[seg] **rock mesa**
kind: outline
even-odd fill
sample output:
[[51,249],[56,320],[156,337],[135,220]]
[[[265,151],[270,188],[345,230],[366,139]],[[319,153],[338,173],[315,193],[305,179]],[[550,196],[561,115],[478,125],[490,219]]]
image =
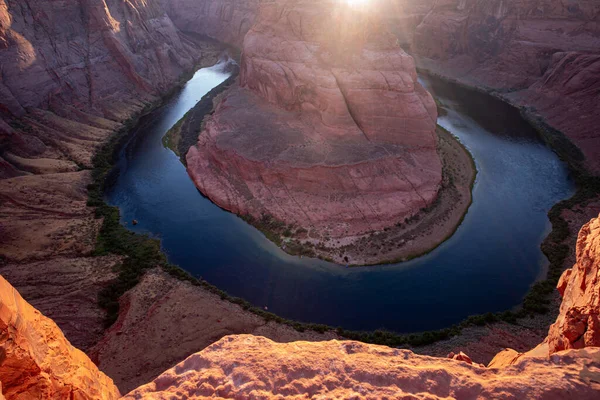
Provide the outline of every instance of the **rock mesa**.
[[255,24],[245,37],[241,65],[240,84],[225,93],[200,135],[197,146],[191,148],[187,155],[188,171],[201,191],[218,205],[235,213],[261,217],[264,213],[285,222],[334,237],[347,237],[385,228],[413,215],[435,201],[441,182],[441,162],[436,150],[435,132],[437,112],[432,96],[418,83],[414,61],[397,44],[396,38],[387,32],[373,13],[357,11],[343,2],[321,2],[304,0],[296,2],[266,2],[262,4]]

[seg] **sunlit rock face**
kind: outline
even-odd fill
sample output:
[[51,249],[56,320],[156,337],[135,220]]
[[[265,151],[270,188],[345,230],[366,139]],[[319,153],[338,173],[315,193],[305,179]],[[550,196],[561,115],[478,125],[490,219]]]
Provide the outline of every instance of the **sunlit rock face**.
[[595,348],[557,353],[551,358],[529,358],[520,360],[512,366],[498,370],[475,366],[462,361],[416,355],[409,351],[348,341],[276,343],[265,338],[246,335],[226,337],[199,353],[192,355],[148,384],[136,389],[123,398],[128,400],[153,399],[246,398],[322,398],[365,399],[383,398],[454,399],[596,399],[600,384],[589,377],[579,375],[587,368],[597,368],[600,349]]
[[577,242],[577,262],[572,268],[564,272],[557,287],[563,298],[558,319],[550,328],[548,339],[550,353],[567,349],[575,349],[592,346],[600,347],[600,218],[591,221],[582,227]]
[[597,126],[600,113],[600,81],[597,76],[600,72],[600,2],[593,0],[440,0],[434,3],[414,32],[413,51],[425,67],[445,76],[460,80],[479,87],[497,89],[514,102],[533,110],[552,126],[564,133],[577,145],[585,157],[585,161],[572,156],[572,160],[596,172],[600,172],[600,144]]
[[353,236],[389,226],[414,214],[434,201],[441,183],[441,163],[436,151],[435,131],[437,112],[433,99],[418,82],[413,59],[404,52],[374,13],[349,6],[345,1],[306,1],[292,2],[275,1],[262,3],[257,22],[245,37],[241,64],[240,85],[226,92],[212,117],[207,122],[196,147],[192,147],[187,155],[188,169],[197,186],[218,205],[233,212],[258,216],[269,214],[280,220],[336,237]]
[[53,321],[45,317],[22,298],[19,293],[0,275],[0,399],[3,399],[2,392],[8,400],[54,399],[59,400],[67,399],[88,400],[112,400],[120,397],[119,391],[111,379],[102,373],[84,353],[71,346],[58,327]]

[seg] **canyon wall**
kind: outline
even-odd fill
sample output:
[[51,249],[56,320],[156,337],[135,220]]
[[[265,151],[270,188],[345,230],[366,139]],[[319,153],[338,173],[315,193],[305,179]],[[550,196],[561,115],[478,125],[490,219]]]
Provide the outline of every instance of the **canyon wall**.
[[260,0],[160,0],[169,16],[178,29],[184,32],[189,32],[201,35],[205,35],[225,43],[241,48],[245,35],[254,23],[259,8]]
[[568,349],[576,349],[593,346],[600,348],[600,219],[594,219],[586,224],[581,228],[577,242],[577,261],[574,266],[563,273],[558,285],[558,289],[563,299],[558,319],[550,328],[548,339],[550,353]]
[[120,262],[119,256],[92,257],[101,220],[95,218],[93,209],[87,205],[93,155],[124,122],[160,99],[162,95],[176,85],[184,72],[189,71],[199,62],[213,63],[221,49],[188,38],[177,30],[156,0],[100,1],[30,1],[0,0],[0,63],[3,67],[0,82],[0,227],[0,273],[16,285],[31,302],[57,321],[76,345],[85,349],[96,343],[104,332],[104,313],[97,305],[97,293],[116,276],[111,267]]
[[522,106],[568,136],[582,152],[585,160],[578,154],[570,155],[571,160],[596,173],[600,172],[600,142],[596,127],[600,110],[600,50],[600,3],[594,0],[437,0],[415,30],[412,51],[418,57],[420,66],[446,77],[452,78],[476,87],[497,91],[512,103]]
[[387,32],[375,14],[360,11],[338,1],[320,2],[304,0],[295,2],[263,2],[256,22],[244,39],[239,87],[230,88],[221,98],[212,117],[207,121],[196,146],[187,153],[188,170],[200,190],[219,206],[239,214],[248,214],[256,218],[267,215],[313,232],[313,237],[351,237],[391,226],[427,207],[435,200],[441,183],[441,163],[436,150],[436,106],[431,96],[418,82],[413,59],[398,47],[395,37]]

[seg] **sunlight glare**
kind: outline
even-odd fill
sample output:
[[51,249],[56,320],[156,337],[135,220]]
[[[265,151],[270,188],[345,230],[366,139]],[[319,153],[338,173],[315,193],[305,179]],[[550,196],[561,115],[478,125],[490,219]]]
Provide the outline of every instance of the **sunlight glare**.
[[354,7],[364,7],[368,4],[370,0],[345,0],[345,1],[349,6]]

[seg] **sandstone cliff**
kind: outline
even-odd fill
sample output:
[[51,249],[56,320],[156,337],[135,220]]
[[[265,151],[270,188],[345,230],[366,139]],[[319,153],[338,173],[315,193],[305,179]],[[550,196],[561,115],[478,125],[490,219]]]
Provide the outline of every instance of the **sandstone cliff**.
[[179,32],[156,0],[100,1],[32,1],[0,0],[0,63],[3,67],[0,82],[0,230],[0,273],[10,279],[34,304],[57,321],[76,345],[86,349],[98,341],[103,332],[104,313],[97,307],[97,292],[116,276],[110,269],[120,260],[115,257],[94,258],[88,256],[93,250],[101,221],[94,218],[94,210],[87,206],[87,187],[92,181],[90,169],[93,154],[125,121],[160,99],[163,94],[177,84],[182,74],[201,61],[211,63],[220,50],[201,42],[194,41]]
[[567,135],[579,148],[585,157],[585,161],[577,155],[570,155],[572,160],[596,172],[600,172],[600,148],[596,126],[600,107],[600,78],[600,3],[593,0],[436,0],[415,31],[412,51],[419,57],[420,65],[437,73],[480,88],[496,90],[514,104],[525,106],[552,126]]
[[313,398],[376,399],[380,398],[449,399],[596,399],[600,388],[598,368],[600,364],[600,349],[594,348],[561,352],[551,358],[535,357],[523,359],[511,366],[500,369],[490,369],[455,360],[414,355],[413,352],[354,342],[296,342],[288,344],[277,344],[267,339],[246,335],[227,337],[165,372],[152,382],[133,391],[123,398],[130,400],[148,399],[235,398]]
[[260,0],[159,0],[177,28],[184,32],[190,32],[211,37],[225,43],[241,47],[246,34],[254,23],[259,6]]
[[295,2],[263,2],[256,23],[245,37],[239,86],[226,91],[199,138],[198,145],[191,148],[187,156],[188,171],[199,188],[219,206],[239,214],[249,214],[257,218],[266,215],[307,230],[315,237],[350,237],[391,226],[427,207],[435,200],[441,183],[441,162],[436,150],[435,130],[437,113],[432,97],[418,83],[413,59],[405,53],[372,13],[360,12],[339,1],[319,2],[306,0]]
[[119,391],[110,378],[100,372],[85,354],[71,345],[56,324],[51,320],[45,317],[22,298],[19,293],[0,275],[0,399],[3,394],[8,400],[53,399],[59,400],[66,399],[112,400],[120,397]]

